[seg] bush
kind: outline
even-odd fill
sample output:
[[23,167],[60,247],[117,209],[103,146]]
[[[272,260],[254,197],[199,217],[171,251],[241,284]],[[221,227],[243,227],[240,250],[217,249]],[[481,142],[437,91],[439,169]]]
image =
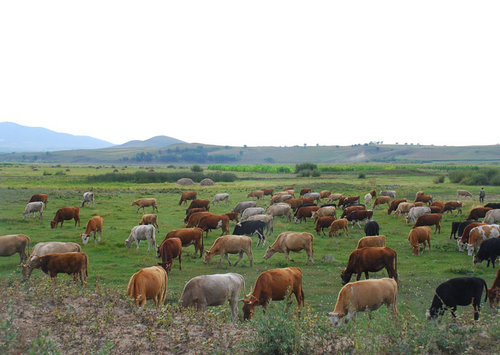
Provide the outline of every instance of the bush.
[[358,179],[365,179],[366,178],[366,174],[362,172],[358,174]]
[[500,186],[500,169],[488,168],[479,168],[478,167],[466,169],[453,171],[449,173],[450,182],[468,185],[481,185]]
[[316,164],[310,163],[302,163],[300,164],[296,164],[295,171],[297,174],[301,172],[302,171],[310,171],[317,170],[318,168]]
[[442,176],[436,176],[433,180],[433,181],[435,184],[444,183],[445,180],[445,176],[441,175]]
[[203,172],[203,168],[199,165],[196,164],[191,167],[191,171],[195,173],[199,173]]
[[209,178],[215,182],[234,182],[237,178],[235,174],[229,173],[221,173],[219,172],[206,174],[189,172],[154,172],[152,173],[144,171],[138,171],[134,173],[110,173],[99,175],[87,176],[87,182],[122,182],[145,183],[161,183],[168,182],[173,183],[182,178],[189,178],[198,183],[205,178]]

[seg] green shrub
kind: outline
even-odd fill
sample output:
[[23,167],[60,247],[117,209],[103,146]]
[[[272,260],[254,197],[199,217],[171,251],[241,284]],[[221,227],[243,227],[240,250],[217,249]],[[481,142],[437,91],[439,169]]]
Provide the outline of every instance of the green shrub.
[[444,183],[445,179],[445,176],[441,175],[442,176],[436,176],[433,180],[434,184]]
[[199,165],[196,164],[191,167],[191,171],[195,173],[199,173],[203,172],[203,168]]
[[295,169],[295,173],[299,173],[302,171],[310,171],[317,170],[318,168],[316,164],[305,162],[307,163],[304,163],[296,164]]
[[359,172],[358,178],[361,179],[365,179],[366,178],[366,174],[362,172],[360,174]]

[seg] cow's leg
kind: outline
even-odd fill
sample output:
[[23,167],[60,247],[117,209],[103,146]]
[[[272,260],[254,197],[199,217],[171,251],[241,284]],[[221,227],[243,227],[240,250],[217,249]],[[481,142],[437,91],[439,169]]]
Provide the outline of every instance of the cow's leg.
[[234,263],[234,266],[238,266],[237,265],[242,258],[243,257],[243,253],[245,252],[241,251],[239,253],[239,257],[236,263]]
[[228,262],[229,266],[233,266],[232,265],[229,258],[228,253],[225,253],[224,255],[225,257]]
[[246,252],[249,259],[250,267],[254,266],[253,265],[253,255],[251,251],[251,249],[247,252]]
[[231,311],[231,320],[234,324],[237,320],[238,314],[238,305],[237,298],[239,297],[235,296],[237,297],[231,297],[231,299],[229,300]]
[[357,273],[356,280],[359,281],[361,277],[362,273]]
[[148,250],[147,251],[149,252],[151,248],[151,238],[149,238],[147,239],[148,243]]
[[179,270],[182,271],[182,251],[181,249],[179,256],[178,255],[179,261]]
[[137,250],[139,250],[139,240],[137,239],[135,240],[137,245]]
[[368,271],[363,272],[365,273],[365,278],[368,279],[369,279],[369,276]]

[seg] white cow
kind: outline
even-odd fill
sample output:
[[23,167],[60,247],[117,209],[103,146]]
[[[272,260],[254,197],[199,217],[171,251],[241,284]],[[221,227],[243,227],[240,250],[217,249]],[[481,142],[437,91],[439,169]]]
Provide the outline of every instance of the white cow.
[[385,190],[380,191],[379,195],[382,196],[389,196],[393,198],[394,200],[396,197],[396,191],[392,190]]
[[44,206],[43,202],[39,201],[35,202],[30,202],[27,204],[23,213],[23,217],[26,218],[28,215],[30,218],[32,213],[34,218],[37,211],[39,214],[39,219],[42,219]]
[[409,211],[407,216],[406,217],[406,224],[407,222],[408,224],[410,220],[412,220],[414,224],[418,218],[419,217],[425,214],[431,213],[431,211],[430,207],[420,206],[416,206],[418,207],[412,207]]
[[291,219],[292,211],[290,205],[286,203],[278,203],[268,207],[265,213],[274,217],[279,216],[283,216],[287,217],[287,218],[290,223]]
[[320,198],[320,193],[316,192],[310,192],[303,195],[302,198],[312,198],[318,203],[319,203],[321,196]]
[[232,212],[242,213],[246,208],[253,207],[257,207],[257,201],[241,201],[243,202],[239,202],[233,209]]
[[244,210],[241,215],[241,221],[245,221],[246,220],[251,216],[265,213],[265,209],[261,207],[251,207]]
[[35,245],[32,251],[30,257],[30,261],[35,256],[43,256],[52,253],[60,253],[77,252],[81,252],[81,247],[79,244],[72,242],[40,242]]
[[265,228],[266,232],[266,234],[272,234],[273,232],[273,224],[274,218],[272,215],[264,214],[259,214],[248,217],[247,221],[253,221],[258,220],[262,221],[266,224]]
[[94,206],[94,193],[92,192],[85,192],[83,195],[82,201],[81,203],[81,207],[84,207],[85,202],[86,202],[90,203],[93,208]]
[[220,202],[225,202],[225,204],[228,204],[229,202],[229,194],[227,193],[219,193],[215,195],[213,200],[212,201],[212,205],[218,204]]
[[208,306],[217,306],[226,304],[229,300],[232,315],[231,319],[233,323],[236,322],[238,315],[238,301],[242,291],[245,292],[245,285],[243,276],[236,273],[229,273],[225,274],[201,275],[193,278],[186,283],[181,297],[179,300],[179,306],[186,307],[195,306],[198,310],[205,311]]
[[137,245],[137,250],[139,250],[139,244],[140,240],[148,240],[148,253],[151,248],[151,242],[153,242],[156,251],[157,246],[155,238],[155,227],[152,225],[140,225],[132,228],[130,235],[125,241],[127,248],[131,247],[133,241],[135,241]]
[[484,223],[491,224],[499,223],[500,221],[500,209],[494,209],[487,212],[484,219]]

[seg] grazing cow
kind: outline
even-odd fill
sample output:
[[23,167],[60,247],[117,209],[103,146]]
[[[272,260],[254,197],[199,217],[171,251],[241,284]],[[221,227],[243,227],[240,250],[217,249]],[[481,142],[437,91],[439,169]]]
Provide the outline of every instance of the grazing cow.
[[131,203],[131,206],[136,205],[138,206],[136,213],[138,213],[139,209],[142,208],[144,214],[144,208],[147,207],[152,206],[153,212],[154,214],[155,208],[158,213],[158,209],[156,203],[156,199],[154,198],[141,198],[136,200]]
[[327,313],[334,328],[340,326],[341,319],[345,317],[346,324],[350,319],[355,317],[357,312],[368,310],[372,311],[377,309],[384,304],[389,308],[394,315],[398,313],[396,305],[398,286],[396,281],[390,278],[384,278],[380,279],[376,279],[359,281],[347,284],[340,290],[334,311]]
[[343,218],[352,212],[356,210],[366,210],[365,206],[363,205],[356,205],[354,206],[350,206],[344,209],[341,215],[341,218]]
[[479,218],[484,218],[487,212],[493,209],[491,208],[482,207],[478,207],[471,210],[467,218],[465,219],[470,220],[479,220]]
[[196,227],[201,219],[206,216],[209,216],[214,215],[210,212],[197,212],[190,214],[190,215],[186,224],[186,228]]
[[40,256],[34,255],[28,263],[22,265],[22,274],[25,280],[26,279],[30,278],[33,269],[38,268],[57,282],[57,273],[66,273],[73,276],[74,281],[79,275],[82,286],[83,286],[88,276],[88,254],[81,252],[69,252],[67,253],[53,253]]
[[430,214],[426,214],[419,217],[418,218],[413,227],[413,228],[421,226],[428,226],[435,225],[435,232],[436,232],[440,233],[442,214],[436,213],[432,213]]
[[335,235],[340,231],[344,231],[347,235],[349,234],[348,229],[348,223],[347,219],[343,218],[338,220],[333,221],[330,227],[329,233],[329,237],[331,237]]
[[251,207],[244,210],[241,215],[241,221],[244,221],[248,219],[248,217],[259,214],[261,214],[265,213],[266,210],[264,208],[260,207]]
[[206,199],[193,199],[187,209],[188,210],[195,208],[205,208],[208,212],[210,208],[210,200]]
[[265,271],[258,276],[252,291],[246,298],[242,300],[244,303],[243,308],[244,320],[248,320],[252,318],[255,307],[261,304],[265,309],[270,299],[275,301],[284,300],[287,296],[287,305],[291,304],[290,296],[294,294],[299,308],[304,305],[304,294],[302,286],[302,272],[300,268],[296,267],[288,267],[279,269],[272,269]]
[[371,201],[373,197],[370,193],[366,193],[368,194],[365,194],[364,199],[365,205],[368,205]]
[[316,192],[310,192],[306,193],[301,197],[306,198],[311,198],[318,203],[320,202],[321,198],[320,193]]
[[80,225],[79,208],[74,206],[72,207],[65,207],[58,210],[57,211],[54,218],[50,223],[52,229],[57,228],[58,223],[61,223],[61,228],[62,228],[64,220],[69,220],[74,219],[75,221],[75,228],[76,226],[77,222],[79,227]]
[[462,202],[458,201],[449,201],[451,202],[446,202],[442,211],[442,213],[448,212],[452,213],[453,210],[457,210],[457,215],[460,214],[462,214]]
[[324,229],[329,228],[330,228],[332,223],[336,220],[334,216],[323,216],[316,219],[316,223],[315,228],[314,228],[319,236],[322,232],[325,236]]
[[487,260],[487,266],[488,268],[491,261],[492,267],[495,268],[495,262],[496,258],[500,255],[500,238],[496,238],[488,239],[483,241],[480,246],[478,253],[474,256],[473,261],[474,264],[480,263],[484,260]]
[[380,191],[379,195],[382,196],[387,196],[392,198],[396,198],[396,191],[392,190],[383,190],[381,191]]
[[[290,199],[283,202],[287,204],[292,208],[293,211],[296,211],[298,207],[302,205],[304,203],[304,199],[302,198],[297,198],[295,199]],[[311,204],[313,202],[312,200]]]
[[81,252],[81,247],[79,244],[72,242],[40,242],[35,245],[31,253],[30,260],[36,256],[41,256],[53,253]]
[[273,195],[270,201],[271,204],[273,204],[287,201],[288,200],[293,198],[293,195],[289,194],[277,194]]
[[321,206],[319,210],[315,211],[312,212],[312,218],[315,220],[317,220],[317,218],[327,216],[331,216],[336,217],[336,210],[335,206]]
[[197,208],[187,209],[186,212],[186,217],[184,219],[184,223],[187,223],[188,220],[190,215],[194,213],[201,212],[207,212],[207,209],[203,207],[201,208]]
[[468,197],[472,197],[472,194],[469,192],[465,190],[457,190],[457,198],[461,197],[459,196]]
[[139,221],[139,225],[153,225],[159,232],[158,219],[157,214],[144,214],[142,217],[140,223]]
[[420,251],[420,244],[424,245],[423,246],[422,253],[425,249],[426,241],[429,248],[429,253],[431,250],[431,242],[430,244],[431,236],[431,228],[427,226],[419,226],[421,227],[416,227],[410,230],[408,237],[408,240],[412,248],[413,254],[414,256],[418,256]]
[[456,238],[457,240],[457,233],[460,238],[466,226],[472,223],[475,223],[472,221],[464,221],[462,222],[452,222],[450,237],[449,236],[450,240],[453,236],[455,240]]
[[181,297],[178,302],[179,306],[184,307],[194,306],[198,310],[203,311],[207,310],[207,306],[216,306],[223,305],[229,302],[231,310],[231,320],[234,324],[238,317],[238,300],[242,291],[245,292],[245,283],[242,275],[235,273],[228,273],[224,274],[200,275],[189,280],[184,287]]
[[257,245],[258,247],[262,241],[262,246],[266,245],[265,244],[265,240],[264,229],[266,224],[260,220],[254,221],[246,221],[238,223],[235,227],[232,234],[235,235],[242,235],[251,236],[257,233],[258,237],[258,241]]
[[396,281],[398,280],[397,269],[397,252],[388,247],[364,247],[366,248],[357,249],[350,253],[347,267],[341,271],[341,278],[344,285],[349,282],[353,273],[357,274],[356,280],[359,281],[363,272],[367,280],[369,277],[368,272],[377,272],[384,268],[386,268],[389,277],[393,277]]
[[379,224],[375,221],[368,221],[365,225],[364,229],[365,235],[366,236],[378,236],[379,234]]
[[238,218],[239,216],[237,212],[227,212],[229,213],[225,213],[226,217],[227,215],[230,221],[235,221],[237,223],[239,222],[239,218]]
[[491,308],[495,308],[497,307],[500,300],[500,268],[499,268],[495,279],[490,289],[488,289],[488,297],[490,302],[490,306]]
[[420,194],[422,195],[418,195],[414,202],[421,202],[426,203],[430,205],[431,204],[433,199],[432,196],[433,195]]
[[264,196],[272,196],[274,191],[274,189],[272,188],[262,188],[264,189],[260,189],[264,192]]
[[348,214],[346,218],[351,223],[352,228],[356,222],[359,228],[361,228],[360,222],[364,221],[367,222],[371,220],[373,216],[373,211],[369,210],[355,210]]
[[284,189],[284,191],[290,190],[294,190],[294,187],[292,186],[285,186]]
[[207,264],[211,260],[213,256],[220,255],[220,260],[218,264],[220,267],[223,257],[225,257],[231,267],[231,264],[228,254],[239,254],[239,257],[234,266],[236,266],[242,258],[244,253],[246,253],[249,259],[250,267],[254,266],[253,265],[253,257],[252,253],[251,246],[252,241],[250,237],[246,236],[236,235],[227,235],[217,238],[209,250],[205,254],[204,263]]
[[390,205],[387,212],[389,216],[391,213],[391,212],[396,210],[400,203],[404,202],[408,202],[407,201],[406,199],[399,199],[397,200],[393,200]]
[[186,206],[188,200],[195,200],[197,197],[197,192],[195,191],[190,191],[186,192],[183,192],[179,201],[178,205],[181,205],[183,202]]
[[338,200],[342,197],[342,194],[340,193],[333,193],[328,197],[327,202],[327,203],[331,203]]
[[212,201],[212,205],[219,204],[220,202],[224,202],[227,205],[229,202],[229,194],[227,193],[217,193],[214,197]]
[[363,237],[358,241],[357,248],[355,249],[360,249],[366,247],[385,247],[386,245],[386,237],[383,235],[379,235],[375,236],[369,236]]
[[311,217],[313,212],[318,210],[321,208],[318,206],[307,206],[299,208],[295,214],[294,219],[296,224],[303,221],[306,222],[306,218]]
[[468,243],[467,248],[469,256],[472,256],[475,249],[478,249],[482,242],[488,239],[500,237],[500,225],[481,225],[483,226],[478,226],[471,229],[469,233]]
[[390,207],[390,201],[391,197],[389,196],[380,196],[376,198],[373,204],[373,207],[372,207],[374,210],[376,206],[384,204],[387,204],[388,208]]
[[41,221],[43,214],[43,209],[44,205],[42,201],[39,201],[35,202],[28,202],[23,213],[23,218],[26,218],[28,215],[30,218],[32,213],[34,218],[37,211],[39,214],[39,218]]
[[500,209],[500,203],[489,203],[483,206],[486,208],[499,209]]
[[163,267],[167,273],[170,273],[173,263],[174,259],[178,257],[179,261],[179,270],[182,271],[182,241],[177,237],[173,237],[171,238],[165,238],[161,244],[157,247],[156,252],[156,257],[162,259],[162,262],[158,262],[157,264]]
[[305,188],[301,189],[301,190],[299,194],[299,196],[302,196],[306,194],[306,193],[310,193],[312,190],[312,188]]
[[177,238],[181,240],[182,247],[191,246],[189,245],[194,245],[195,251],[192,257],[196,257],[199,249],[200,253],[200,258],[201,258],[204,250],[203,235],[203,230],[199,228],[195,227],[193,228],[185,228],[169,231],[166,236],[165,239],[173,238]]
[[457,240],[457,244],[459,249],[459,251],[463,251],[468,243],[471,230],[476,227],[486,225],[486,223],[476,222],[475,222],[468,224],[463,230],[463,231],[461,235]]
[[254,197],[258,200],[260,200],[264,195],[264,191],[260,190],[255,190],[251,192],[247,195],[247,199],[249,197]]
[[[29,252],[30,238],[23,234],[15,234],[13,235],[8,235],[0,236],[0,256],[10,256],[18,252],[20,256],[20,265],[27,260]],[[26,253],[26,249],[28,249],[28,253]]]
[[148,240],[148,253],[151,249],[151,241],[156,249],[157,244],[155,238],[155,227],[151,225],[139,225],[134,227],[133,227],[129,236],[125,241],[127,248],[131,248],[132,242],[136,241],[135,242],[137,246],[137,250],[139,250],[139,242],[142,240]]
[[320,193],[320,198],[322,198],[320,199],[327,198],[331,195],[331,191],[329,190],[321,190]]
[[45,208],[47,206],[48,202],[48,194],[38,193],[33,195],[32,196],[28,202],[42,202],[45,204]]
[[244,202],[239,202],[233,209],[232,211],[234,212],[241,213],[247,208],[252,207],[257,207],[257,201],[242,201]]
[[268,248],[264,256],[264,259],[268,259],[277,252],[285,254],[287,263],[291,260],[293,262],[294,260],[289,258],[290,251],[297,252],[303,249],[306,250],[307,257],[306,264],[307,265],[311,259],[311,264],[315,265],[314,264],[314,255],[313,245],[314,239],[313,235],[309,233],[291,232],[284,232],[279,234],[275,242],[270,246]]
[[268,214],[257,214],[259,215],[254,215],[249,217],[246,221],[261,221],[265,223],[265,228],[266,234],[273,233],[274,229],[273,231],[274,218],[272,215]]
[[339,199],[338,206],[348,207],[349,206],[360,202],[360,197],[358,196],[352,196],[350,197],[340,197]]
[[229,234],[229,218],[226,214],[218,215],[215,214],[202,217],[198,223],[197,227],[201,229],[206,233],[206,237],[208,237],[208,233],[213,229],[221,228],[221,235]]
[[394,213],[394,217],[395,216],[403,215],[409,213],[410,209],[416,205],[413,203],[405,202],[401,202],[397,207]]
[[[456,317],[455,313],[458,305],[465,306],[470,305],[472,302],[474,309],[474,321],[479,319],[480,306],[483,289],[483,286],[487,290],[486,282],[482,278],[474,277],[456,277],[442,283],[436,288],[430,309],[426,313],[427,319],[435,318],[439,315],[443,316],[445,309],[449,309],[453,317]],[[486,294],[485,302],[486,300],[489,294]]]
[[500,209],[494,209],[487,212],[484,219],[484,223],[490,224],[494,224],[500,222]]
[[406,221],[407,225],[410,221],[411,220],[414,224],[420,216],[431,213],[431,211],[430,207],[422,206],[418,206],[420,207],[412,207],[406,217]]
[[85,203],[87,203],[91,204],[92,207],[94,207],[94,193],[92,192],[85,192],[83,195],[80,208],[81,207],[83,208]]
[[442,207],[438,206],[429,206],[429,207],[431,211],[431,213],[442,213],[443,209]]
[[151,267],[144,268],[133,274],[129,281],[127,288],[127,293],[129,297],[133,298],[137,306],[143,307],[147,300],[153,299],[156,307],[163,305],[165,301],[167,293],[168,278],[165,270],[159,266],[153,266]]
[[89,240],[91,233],[93,233],[94,239],[95,244],[96,242],[96,233],[100,233],[99,234],[97,241],[99,242],[101,241],[103,222],[103,218],[99,216],[95,216],[90,219],[89,220],[87,224],[85,234],[84,232],[81,236],[83,244],[87,244]]

